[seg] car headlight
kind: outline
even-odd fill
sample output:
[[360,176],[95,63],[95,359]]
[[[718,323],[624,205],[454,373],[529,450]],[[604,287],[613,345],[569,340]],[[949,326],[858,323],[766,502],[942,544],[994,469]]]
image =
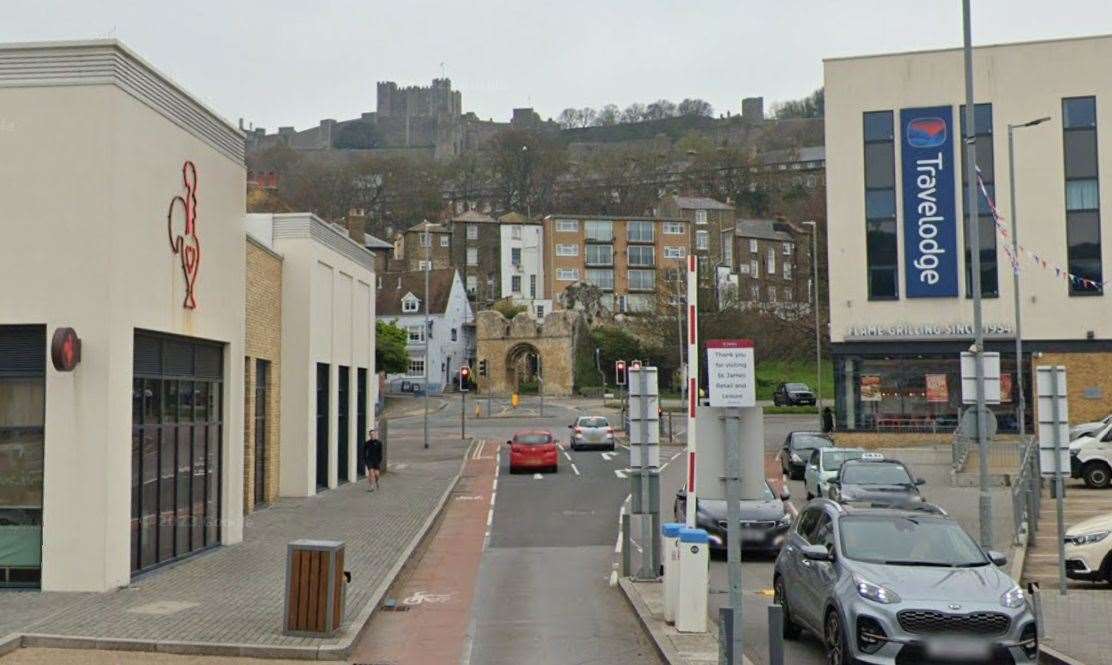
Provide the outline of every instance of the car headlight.
[[1076,535],[1071,537],[1067,537],[1067,540],[1072,540],[1073,543],[1077,545],[1086,545],[1096,543],[1102,541],[1109,535],[1110,531],[1108,530],[1087,533]]
[[782,527],[790,526],[792,523],[792,515],[789,513],[785,513],[782,517],[777,520],[777,526]]
[[900,597],[892,590],[884,586],[871,583],[861,578],[855,578],[855,586],[860,596],[866,599],[883,604],[892,604],[900,602]]
[[1003,606],[1007,608],[1018,608],[1023,606],[1026,602],[1026,598],[1022,590],[1019,586],[1014,586],[1000,597],[1000,601]]
[[790,456],[791,461],[795,463],[802,463],[802,459],[799,456],[799,455],[793,452]]

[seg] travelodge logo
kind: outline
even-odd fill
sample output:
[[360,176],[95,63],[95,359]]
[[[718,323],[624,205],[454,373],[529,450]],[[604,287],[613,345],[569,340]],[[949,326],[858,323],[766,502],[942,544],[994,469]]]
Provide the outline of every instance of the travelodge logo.
[[917,148],[931,148],[943,145],[947,137],[947,125],[943,119],[935,117],[925,117],[911,120],[907,126],[907,141],[910,146]]

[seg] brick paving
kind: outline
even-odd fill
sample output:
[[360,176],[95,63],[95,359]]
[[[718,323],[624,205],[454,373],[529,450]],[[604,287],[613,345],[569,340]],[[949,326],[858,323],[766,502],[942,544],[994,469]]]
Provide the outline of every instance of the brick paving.
[[[310,499],[283,499],[246,517],[243,544],[221,548],[137,578],[129,587],[101,594],[40,593],[36,592],[0,593],[0,642],[13,633],[93,638],[100,640],[136,640],[148,643],[200,643],[208,645],[245,645],[259,649],[290,647],[308,649],[351,642],[367,614],[359,615],[391,578],[459,472],[466,442],[440,437],[434,451],[424,451],[418,439],[394,437],[391,442],[390,465],[400,467],[383,476],[380,491],[368,494],[365,483],[349,484]],[[344,630],[329,640],[285,636],[281,631],[287,542],[299,538],[333,539],[346,541],[346,566],[354,577],[347,590]]]

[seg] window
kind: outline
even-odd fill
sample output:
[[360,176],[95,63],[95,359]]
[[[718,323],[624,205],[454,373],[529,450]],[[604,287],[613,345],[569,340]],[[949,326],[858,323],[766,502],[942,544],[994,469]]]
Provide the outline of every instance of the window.
[[431,270],[432,266],[431,261],[423,260],[418,260],[418,270],[421,271],[427,270]]
[[789,262],[785,261],[782,265],[782,271],[784,280],[792,280],[792,271],[793,265]]
[[1071,280],[1069,294],[1074,295],[1097,295],[1103,293],[1102,280],[1103,276],[1101,246],[1098,156],[1095,97],[1063,99],[1063,116],[1066,212],[1066,231],[1068,247],[1068,271],[1077,277]]
[[466,250],[466,261],[468,266],[476,266],[479,264],[478,253],[478,248],[472,247],[468,247]]
[[739,274],[747,275],[750,274],[750,265],[745,263],[740,263],[737,268]]
[[775,249],[770,246],[767,253],[766,268],[766,273],[770,276],[774,276],[776,273],[776,256]]
[[760,302],[760,289],[759,285],[752,285],[750,288],[750,299],[755,302]]
[[678,246],[664,246],[663,251],[663,256],[667,259],[683,259],[685,255],[685,248]]
[[521,275],[512,275],[511,278],[511,292],[516,294],[521,292]]
[[783,247],[782,254],[785,256],[791,256],[794,252],[794,243],[788,242],[784,242]]
[[520,247],[511,248],[511,262],[512,266],[516,267],[520,267],[522,263],[522,251]]
[[453,327],[450,331],[450,339],[453,343],[454,342],[458,341],[458,336],[457,329]]
[[[988,202],[978,188],[978,221],[981,270],[981,292],[983,297],[998,297],[998,286],[996,228]],[[976,143],[976,158],[982,179],[989,194],[995,198],[994,185],[994,166],[992,112],[992,104],[974,104],[974,139]],[[968,221],[963,217],[966,295],[972,297],[972,267],[971,236]],[[961,148],[961,164],[964,187],[965,143],[963,139],[959,144]],[[965,116],[963,104],[960,108],[961,137],[964,137]],[[960,193],[961,199],[965,203],[965,189]]]
[[898,255],[895,192],[893,111],[880,111],[863,113],[866,238],[866,267],[868,294],[869,300],[898,299]]
[[407,376],[419,377],[423,377],[425,372],[425,359],[422,357],[410,357],[407,372]]
[[649,243],[654,242],[654,224],[650,221],[632,221],[627,224],[627,238],[629,242],[644,242]]
[[707,210],[695,210],[695,223],[698,225],[703,225],[707,224]]
[[611,221],[587,221],[585,224],[585,233],[587,241],[610,242],[613,240],[613,226]]
[[629,287],[630,291],[650,291],[655,289],[655,272],[651,270],[638,270],[632,269],[628,271]]
[[423,247],[430,247],[431,235],[427,232],[423,232],[419,234],[420,245]]
[[777,302],[777,294],[776,287],[770,285],[768,288],[768,301],[773,303]]
[[613,265],[613,246],[608,244],[604,245],[589,244],[585,246],[586,260],[586,265],[603,266],[609,266]]
[[440,237],[440,247],[449,247],[450,243],[450,237],[446,234],[442,234]]
[[474,295],[476,291],[477,287],[477,277],[474,275],[468,275],[466,279],[466,289],[470,295]]
[[424,334],[425,328],[423,324],[419,325],[413,326],[405,326],[408,334],[408,343],[413,344],[424,343],[425,339],[425,335]]
[[682,222],[663,222],[663,233],[666,235],[683,235],[684,231]]
[[793,295],[792,291],[790,287],[786,287],[783,289],[784,299],[787,303],[793,301]]
[[614,287],[613,273],[613,269],[586,269],[586,282],[599,288],[606,291],[612,291]]
[[413,313],[419,311],[419,300],[411,295],[407,295],[402,302],[402,311],[405,313]]
[[696,233],[696,250],[707,250],[709,246],[709,233],[704,230],[698,230]]
[[627,250],[629,266],[639,266],[650,267],[654,265],[655,253],[655,247],[643,245],[630,245]]
[[698,259],[698,267],[699,275],[704,279],[709,279],[710,275],[710,264],[708,256],[700,256]]
[[557,270],[557,281],[577,281],[579,278],[579,271],[575,268],[561,268]]
[[479,228],[478,224],[474,223],[466,223],[466,240],[477,240],[479,233]]
[[522,236],[522,229],[521,225],[511,225],[511,239],[516,240],[521,240]]
[[629,294],[622,297],[623,305],[622,311],[629,313],[647,312],[651,310],[652,304],[651,296],[648,294]]
[[556,244],[556,256],[564,256],[573,257],[578,256],[578,245],[572,244]]
[[749,249],[750,253],[759,253],[759,247],[757,239],[749,239]]
[[570,219],[558,219],[556,222],[556,232],[577,232],[579,229],[579,224],[578,220]]
[[530,298],[535,299],[537,295],[537,283],[536,274],[529,274],[530,286]]
[[727,234],[724,234],[722,247],[723,251],[723,262],[728,265],[733,266],[733,244]]
[[542,305],[535,305],[536,318],[543,319],[545,312],[545,307]]
[[759,260],[754,258],[750,262],[750,273],[753,278],[759,278]]

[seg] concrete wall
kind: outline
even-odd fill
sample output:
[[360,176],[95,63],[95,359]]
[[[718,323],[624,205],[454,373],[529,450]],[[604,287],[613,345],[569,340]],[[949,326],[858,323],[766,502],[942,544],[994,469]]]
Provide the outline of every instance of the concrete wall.
[[243,497],[245,514],[254,510],[255,458],[255,423],[257,374],[255,360],[267,360],[270,364],[267,390],[266,423],[266,481],[264,502],[269,503],[277,498],[280,473],[281,376],[282,290],[282,257],[249,237],[246,247],[246,328],[245,353],[248,362],[245,368],[244,407],[244,478]]

